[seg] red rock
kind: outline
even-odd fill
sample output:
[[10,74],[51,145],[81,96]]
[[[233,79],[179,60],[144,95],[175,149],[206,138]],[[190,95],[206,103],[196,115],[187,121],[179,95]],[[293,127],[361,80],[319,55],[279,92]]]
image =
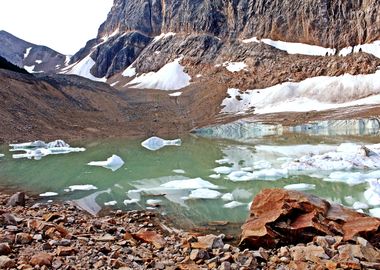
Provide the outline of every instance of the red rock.
[[140,231],[134,235],[134,238],[152,244],[158,249],[160,249],[164,247],[166,243],[166,242],[162,235],[159,234],[153,231]]
[[71,247],[60,247],[62,246],[58,247],[56,252],[58,256],[69,256],[73,255],[77,253],[77,250],[75,248]]
[[336,204],[332,204],[318,197],[300,192],[280,189],[264,189],[254,199],[250,211],[250,216],[242,228],[241,240],[240,244],[255,249],[262,247],[272,248],[276,246],[311,242],[315,236],[332,235],[343,236],[344,240],[355,240],[355,236],[363,236],[368,240],[376,247],[380,247],[380,219],[368,216]]
[[34,266],[51,266],[53,257],[50,254],[42,252],[43,253],[39,253],[31,257],[30,264]]

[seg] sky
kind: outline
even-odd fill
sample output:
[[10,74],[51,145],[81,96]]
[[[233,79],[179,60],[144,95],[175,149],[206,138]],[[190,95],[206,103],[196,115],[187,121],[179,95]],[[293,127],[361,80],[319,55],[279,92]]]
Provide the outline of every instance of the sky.
[[77,52],[80,48],[84,47],[86,42],[91,39],[96,37],[98,29],[101,23],[105,21],[106,17],[112,6],[114,0],[0,0],[0,30],[4,30],[22,39],[38,45],[44,45],[64,54],[71,55]]

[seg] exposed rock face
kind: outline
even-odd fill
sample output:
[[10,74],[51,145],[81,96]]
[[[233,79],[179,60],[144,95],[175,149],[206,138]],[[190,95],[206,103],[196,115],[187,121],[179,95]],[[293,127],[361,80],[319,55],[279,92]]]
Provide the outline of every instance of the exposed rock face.
[[380,219],[368,216],[336,204],[332,204],[315,196],[305,194],[300,192],[277,189],[265,189],[255,197],[250,210],[250,216],[242,228],[241,244],[255,248],[260,246],[269,247],[273,247],[286,244],[294,244],[310,242],[315,236],[325,235],[342,236],[344,241],[353,240],[360,236],[368,240],[376,247],[380,247]]
[[[348,2],[342,0],[328,1],[324,0],[290,1],[220,0],[216,1],[202,0],[197,1],[189,0],[180,1],[176,0],[115,0],[107,19],[100,27],[98,37],[73,57],[71,64],[89,55],[96,63],[90,72],[97,77],[109,77],[123,70],[136,60],[134,65],[139,72],[155,71],[170,61],[182,55],[191,62],[186,65],[190,69],[198,70],[198,64],[206,64],[208,69],[227,60],[244,60],[250,55],[254,63],[261,63],[261,53],[268,50],[268,45],[243,45],[241,40],[254,37],[294,42],[299,42],[339,49],[349,46],[371,42],[380,38],[380,14],[376,0]],[[297,61],[300,69],[307,68],[310,62],[316,61],[323,70],[325,66],[325,61],[321,59]],[[271,60],[284,56],[282,52],[275,50],[269,53]],[[169,36],[153,39],[161,34],[175,32],[176,36]],[[357,71],[364,74],[368,71]],[[308,76],[316,76],[314,72]],[[214,68],[212,72],[219,72]],[[279,66],[284,69],[289,67]]]
[[19,67],[24,69],[24,65],[31,68],[33,72],[40,73],[42,72],[47,73],[55,73],[65,66],[66,56],[55,51],[45,46],[36,45],[18,38],[5,31],[0,31],[0,55],[10,62]]

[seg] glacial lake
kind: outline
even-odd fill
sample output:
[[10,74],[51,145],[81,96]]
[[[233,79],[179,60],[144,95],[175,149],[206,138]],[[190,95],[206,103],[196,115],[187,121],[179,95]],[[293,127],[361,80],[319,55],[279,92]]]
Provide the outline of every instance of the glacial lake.
[[[57,192],[57,196],[41,197],[41,202],[56,201],[75,201],[95,214],[108,208],[125,210],[140,209],[151,209],[168,216],[181,226],[204,226],[213,221],[227,221],[238,224],[244,222],[248,214],[248,205],[256,194],[265,188],[281,187],[300,183],[313,185],[308,192],[350,207],[356,202],[368,203],[364,197],[364,193],[369,187],[368,182],[352,185],[343,182],[325,181],[331,172],[312,171],[298,172],[281,175],[283,164],[306,154],[309,148],[315,150],[338,146],[342,143],[374,144],[380,141],[378,135],[354,136],[317,136],[305,134],[291,133],[259,137],[252,140],[242,141],[203,137],[198,135],[189,135],[182,137],[182,146],[169,146],[156,151],[150,151],[140,146],[142,139],[112,139],[92,141],[67,141],[71,146],[87,148],[84,152],[45,156],[41,160],[25,159],[13,159],[8,145],[0,145],[0,150],[5,156],[0,159],[0,183],[3,189],[23,190],[36,195],[46,192]],[[221,171],[255,171],[264,170],[264,174],[257,179],[246,181],[233,181],[225,174],[220,174],[220,178],[216,179],[217,173],[212,170],[219,167]],[[89,162],[105,160],[114,154],[120,156],[125,162],[124,166],[114,172],[105,168],[85,165]],[[195,190],[194,181],[201,184],[208,183],[206,187],[212,186],[209,190],[220,192],[214,199],[196,198],[187,198]],[[68,187],[73,185],[94,185],[96,190],[79,190],[69,191]],[[375,170],[364,169],[347,172],[368,173]],[[212,196],[201,193],[192,197]],[[184,181],[193,188],[183,185],[178,180]],[[115,205],[104,205],[114,200]],[[168,182],[172,183],[172,187],[168,189]],[[229,204],[232,200],[239,203]],[[151,204],[160,206],[152,208]]]

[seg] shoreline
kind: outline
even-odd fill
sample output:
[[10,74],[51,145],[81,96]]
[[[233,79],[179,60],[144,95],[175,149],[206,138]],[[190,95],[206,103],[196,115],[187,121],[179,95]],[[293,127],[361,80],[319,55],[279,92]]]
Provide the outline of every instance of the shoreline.
[[[164,269],[172,270],[179,269],[219,269],[223,270],[234,269],[366,269],[371,267],[377,269],[380,265],[380,253],[362,238],[358,237],[356,243],[345,243],[340,236],[317,236],[311,243],[285,246],[271,249],[260,248],[256,250],[244,249],[230,243],[224,234],[217,235],[187,232],[176,228],[159,214],[147,211],[114,211],[103,217],[94,217],[67,203],[36,204],[33,198],[27,198],[25,206],[17,200],[19,195],[13,195],[10,200],[8,194],[0,193],[1,224],[0,231],[0,269],[31,269],[35,267],[42,269]],[[354,248],[359,246],[362,250],[361,259],[357,258],[358,251]],[[11,201],[11,205],[5,205]]]

